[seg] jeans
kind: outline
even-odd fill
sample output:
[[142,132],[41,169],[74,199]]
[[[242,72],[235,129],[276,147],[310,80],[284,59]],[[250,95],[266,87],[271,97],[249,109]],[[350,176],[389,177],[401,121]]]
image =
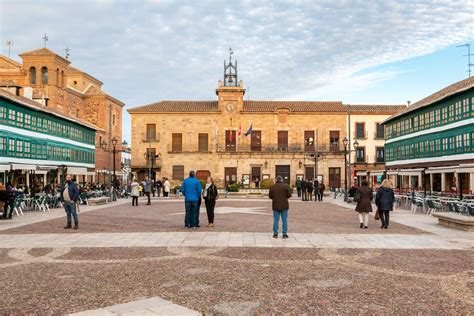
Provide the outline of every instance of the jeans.
[[216,204],[216,200],[215,199],[211,200],[205,199],[206,210],[207,212],[208,222],[209,224],[213,224],[214,222],[214,209]]
[[323,201],[323,192],[322,191],[318,191],[317,196],[318,194],[318,201]]
[[288,210],[285,210],[281,211],[273,211],[274,218],[273,231],[276,236],[278,234],[279,226],[279,219],[281,215],[282,221],[282,231],[283,235],[286,235],[288,230]]
[[132,206],[138,206],[138,196],[132,196]]
[[388,227],[389,223],[389,217],[390,211],[384,211],[380,210],[379,215],[380,215],[380,219],[382,223],[382,226],[387,227]]
[[199,212],[198,201],[185,201],[185,227],[196,227],[198,226]]
[[67,225],[70,226],[71,226],[71,214],[73,218],[75,226],[78,226],[78,216],[75,202],[64,202],[63,204],[66,212],[67,218]]
[[148,200],[147,204],[150,204],[151,200],[150,202],[150,192],[145,192],[146,197],[147,195]]

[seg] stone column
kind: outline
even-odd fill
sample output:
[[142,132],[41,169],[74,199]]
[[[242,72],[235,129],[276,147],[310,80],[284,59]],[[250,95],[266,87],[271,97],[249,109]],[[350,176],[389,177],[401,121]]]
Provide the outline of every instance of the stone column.
[[432,191],[433,191],[433,175],[431,172],[430,177],[429,190]]

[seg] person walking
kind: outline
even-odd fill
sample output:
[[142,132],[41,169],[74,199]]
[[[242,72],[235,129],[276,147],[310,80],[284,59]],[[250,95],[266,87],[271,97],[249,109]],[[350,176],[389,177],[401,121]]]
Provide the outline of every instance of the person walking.
[[356,193],[355,196],[358,195],[358,200],[354,200],[358,203],[354,211],[357,211],[359,216],[360,228],[368,229],[368,225],[369,213],[372,212],[372,207],[371,202],[373,199],[373,194],[372,189],[368,187],[368,184],[367,180],[362,180],[361,186],[358,190],[359,194]]
[[297,190],[297,195],[299,199],[301,196],[301,188],[302,190],[301,186],[302,187],[301,183],[301,179],[297,178],[295,185]]
[[203,196],[205,203],[208,220],[208,226],[206,227],[214,227],[214,210],[216,202],[218,198],[218,190],[214,183],[214,182],[213,178],[209,176],[207,179],[207,182],[205,187],[203,191]]
[[159,198],[161,196],[162,186],[162,181],[158,179],[155,184],[157,196]]
[[169,196],[170,191],[171,187],[169,182],[167,178],[164,178],[163,189],[164,197],[168,198]]
[[281,176],[277,176],[275,184],[270,187],[269,193],[269,197],[272,201],[272,207],[274,219],[273,224],[273,238],[278,238],[279,226],[279,219],[281,216],[282,222],[282,234],[284,239],[288,238],[288,216],[289,204],[288,199],[291,198],[292,194],[290,187],[287,184],[283,183],[283,179]]
[[323,201],[324,192],[325,190],[325,186],[323,182],[322,181],[318,183],[317,190],[318,201]]
[[60,194],[60,199],[65,209],[67,217],[67,225],[63,228],[68,229],[72,228],[71,221],[72,223],[71,216],[74,220],[74,229],[78,229],[78,217],[76,205],[79,194],[79,191],[76,183],[72,181],[72,176],[67,174],[65,184],[62,186]]
[[140,184],[135,179],[131,182],[130,186],[132,199],[132,206],[138,206],[138,198],[140,194],[139,189]]
[[392,189],[389,181],[386,178],[382,183],[377,192],[376,196],[375,203],[379,212],[380,219],[382,224],[381,227],[383,229],[388,229],[389,223],[389,216],[391,211],[393,211],[393,205],[395,201],[395,197],[393,189]]
[[[312,201],[313,196],[313,192],[314,188],[312,179],[309,179],[307,182],[307,188],[308,200],[311,201]],[[315,198],[316,200],[316,195]]]
[[144,193],[147,197],[148,201],[146,205],[151,205],[151,198],[150,200],[151,195],[152,183],[148,175],[147,177],[146,175],[145,179],[142,184],[143,185],[143,189]]
[[199,202],[202,190],[202,186],[199,180],[195,178],[195,171],[190,171],[188,178],[184,180],[181,187],[181,191],[185,199],[185,228],[195,228],[199,227]]

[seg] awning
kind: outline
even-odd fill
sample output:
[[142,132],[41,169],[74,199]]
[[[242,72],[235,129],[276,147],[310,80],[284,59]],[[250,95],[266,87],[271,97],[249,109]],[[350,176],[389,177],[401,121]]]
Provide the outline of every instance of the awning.
[[36,165],[20,164],[12,164],[12,170],[27,170],[36,171]]
[[461,165],[457,167],[456,170],[457,173],[474,173],[474,165]]
[[401,169],[398,174],[404,176],[420,176],[422,171],[424,170],[423,168],[420,168],[416,169]]
[[87,168],[75,167],[67,167],[67,172],[68,174],[77,175],[86,175],[87,173]]
[[384,175],[384,171],[373,171],[369,173],[371,174],[369,175],[374,176],[382,176]]
[[9,164],[7,165],[0,165],[0,171],[5,172],[3,171],[8,171],[10,170],[10,166]]
[[356,171],[356,175],[359,176],[367,176],[367,171]]
[[454,166],[449,166],[445,167],[434,167],[426,169],[425,172],[427,174],[444,173],[453,173],[456,171],[456,167]]

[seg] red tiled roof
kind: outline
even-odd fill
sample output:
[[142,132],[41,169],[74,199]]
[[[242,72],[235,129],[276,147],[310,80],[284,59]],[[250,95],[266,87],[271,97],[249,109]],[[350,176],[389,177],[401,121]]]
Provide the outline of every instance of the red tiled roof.
[[346,112],[346,110],[342,103],[342,102],[337,101],[273,101],[244,101],[243,111],[250,112],[274,112],[280,108],[288,108],[292,112]]
[[150,104],[129,109],[128,111],[129,113],[150,112],[150,113],[155,112],[212,112],[218,110],[218,101],[161,101],[154,103]]
[[[293,112],[347,112],[341,102],[336,102],[292,101],[244,101],[243,112],[274,112],[278,109],[282,108],[286,108]],[[154,103],[129,109],[128,113],[151,112],[211,112],[218,111],[218,101],[163,101]]]
[[345,105],[345,106],[348,110],[350,106],[350,109],[351,113],[374,113],[389,114],[393,114],[397,113],[406,109],[408,107],[405,105],[375,105],[377,104],[371,105],[364,105],[358,104],[354,105],[350,104],[352,105]]
[[457,93],[462,92],[474,87],[474,76],[466,79],[459,81],[444,88],[438,91],[433,94],[428,96],[406,108],[405,110],[398,113],[391,117],[384,122],[390,121],[398,117],[421,108],[425,107],[449,97]]

